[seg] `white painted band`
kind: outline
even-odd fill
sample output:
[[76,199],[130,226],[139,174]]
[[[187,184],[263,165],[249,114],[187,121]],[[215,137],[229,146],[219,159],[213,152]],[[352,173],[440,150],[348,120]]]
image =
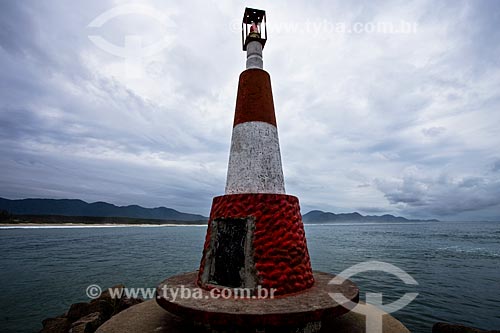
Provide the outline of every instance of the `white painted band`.
[[257,121],[252,121],[239,124],[233,128],[231,147],[225,193],[227,194],[250,193],[268,193],[285,194],[284,181],[277,128],[269,123]]
[[247,54],[246,67],[247,69],[254,68],[258,68],[263,69],[262,45],[260,42],[256,41],[251,41],[247,46]]
[[262,55],[253,54],[255,55],[251,55],[246,58],[249,59],[256,58],[263,59]]

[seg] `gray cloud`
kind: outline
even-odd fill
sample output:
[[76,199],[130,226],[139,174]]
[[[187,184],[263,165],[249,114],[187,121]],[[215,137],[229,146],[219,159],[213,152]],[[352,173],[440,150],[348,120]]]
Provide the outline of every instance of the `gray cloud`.
[[431,128],[426,128],[422,129],[422,133],[427,136],[431,137],[435,137],[438,136],[444,132],[445,132],[446,129],[443,127],[429,127]]
[[498,160],[494,162],[493,166],[492,171],[496,172],[500,171],[500,160]]
[[500,206],[500,180],[495,177],[472,177],[458,178],[450,177],[445,174],[434,176],[425,175],[421,170],[414,168],[409,170],[400,178],[396,178],[392,180],[376,179],[375,184],[384,194],[391,204],[398,205],[401,211],[416,215],[433,214],[439,216],[460,216],[461,213],[491,208]]

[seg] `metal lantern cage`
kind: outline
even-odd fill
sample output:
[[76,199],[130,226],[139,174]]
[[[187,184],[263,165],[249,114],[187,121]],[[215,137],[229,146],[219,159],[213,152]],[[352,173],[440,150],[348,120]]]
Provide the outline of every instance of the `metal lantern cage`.
[[244,14],[242,22],[242,46],[244,51],[246,51],[248,43],[252,41],[257,41],[261,43],[263,48],[267,40],[266,14],[264,10],[255,9],[251,8],[246,8]]

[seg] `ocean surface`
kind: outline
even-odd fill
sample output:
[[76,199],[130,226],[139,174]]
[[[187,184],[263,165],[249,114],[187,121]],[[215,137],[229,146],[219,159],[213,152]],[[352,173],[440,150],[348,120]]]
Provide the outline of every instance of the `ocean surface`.
[[[455,322],[487,329],[500,329],[500,223],[492,222],[454,223],[441,222],[437,223],[372,224],[360,223],[306,225],[306,233],[313,269],[337,274],[353,265],[372,260],[387,262],[404,270],[417,281],[418,285],[408,285],[388,273],[369,271],[350,277],[361,288],[361,298],[368,292],[383,293],[384,303],[395,301],[408,292],[418,292],[418,297],[411,304],[393,314],[413,332],[431,332],[432,324],[439,321]],[[93,283],[106,288],[123,282],[127,287],[155,287],[159,282],[172,275],[197,269],[200,261],[206,226],[164,226],[163,227],[55,228],[0,229],[0,332],[36,332],[41,329],[41,319],[64,313],[72,303],[87,301],[86,288]]]

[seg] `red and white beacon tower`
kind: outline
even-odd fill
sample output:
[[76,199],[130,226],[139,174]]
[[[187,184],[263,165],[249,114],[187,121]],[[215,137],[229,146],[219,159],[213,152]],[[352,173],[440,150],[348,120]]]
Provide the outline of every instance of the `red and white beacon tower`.
[[[199,271],[182,274],[168,278],[157,287],[157,303],[168,311],[190,321],[208,326],[211,331],[240,332],[317,332],[326,318],[339,316],[347,312],[348,308],[329,297],[330,293],[342,293],[349,302],[359,300],[359,290],[350,280],[339,286],[328,284],[335,275],[312,271],[298,199],[285,193],[284,181],[270,76],[263,68],[262,52],[267,39],[265,11],[246,8],[242,25],[242,45],[247,54],[246,69],[240,75],[234,120],[225,194],[213,199]],[[201,298],[173,299],[164,294],[164,288],[191,288],[194,293],[202,292]],[[213,298],[211,293],[222,294],[232,290],[238,294],[231,293],[229,298]]]
[[267,38],[265,11],[246,8],[242,25],[242,45],[247,54],[246,69],[240,75],[234,120],[225,194],[213,199],[206,240],[198,277],[198,284],[204,288],[230,287],[256,289],[272,289],[275,295],[294,293],[311,287],[314,283],[298,199],[285,193],[284,181],[275,113],[269,73],[263,70],[263,51]]

